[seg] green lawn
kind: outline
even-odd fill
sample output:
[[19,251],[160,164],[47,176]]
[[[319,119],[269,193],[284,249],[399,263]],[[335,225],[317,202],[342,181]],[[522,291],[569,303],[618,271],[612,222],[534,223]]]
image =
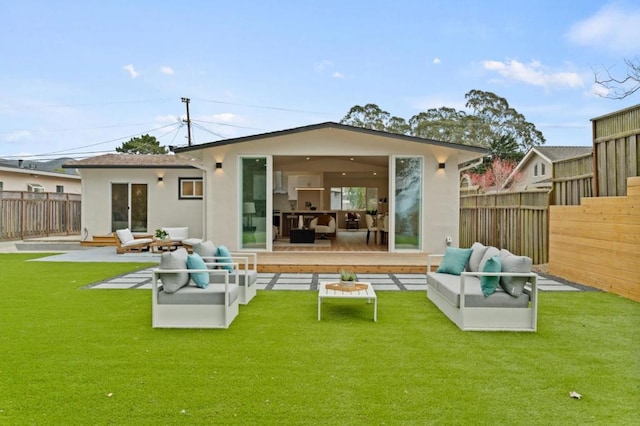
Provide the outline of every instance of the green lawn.
[[[491,424],[637,424],[640,376],[640,304],[606,293],[540,293],[538,333],[461,332],[427,300],[424,292],[379,292],[378,323],[372,322],[372,306],[362,301],[329,300],[323,306],[323,321],[317,322],[317,293],[306,291],[260,291],[250,305],[240,307],[240,314],[228,330],[184,330],[152,329],[149,290],[85,290],[85,285],[141,267],[133,264],[26,262],[33,254],[0,254],[0,424]],[[580,401],[569,397],[570,390],[584,395]]]

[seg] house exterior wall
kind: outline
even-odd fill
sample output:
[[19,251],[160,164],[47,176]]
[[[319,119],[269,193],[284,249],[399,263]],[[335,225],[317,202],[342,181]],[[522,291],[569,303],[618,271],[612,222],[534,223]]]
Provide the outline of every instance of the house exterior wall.
[[[446,247],[445,237],[453,238],[452,246],[457,246],[459,213],[458,160],[458,150],[453,148],[403,141],[387,137],[328,129],[291,134],[189,151],[179,155],[195,157],[201,159],[206,170],[210,170],[206,192],[207,238],[218,244],[223,244],[234,250],[239,248],[240,218],[238,214],[240,204],[238,182],[239,170],[239,159],[240,155],[303,156],[367,156],[418,155],[424,158],[424,176],[422,228],[422,250],[428,252],[443,252]],[[215,162],[223,162],[223,169],[215,170]],[[438,162],[446,162],[446,170],[438,169]],[[272,174],[273,170],[268,169],[267,173]],[[273,206],[268,203],[268,210]]]
[[526,163],[522,165],[521,172],[521,178],[512,187],[514,191],[523,191],[532,188],[536,183],[552,177],[552,164],[542,157],[534,152],[532,156],[528,159]]
[[60,173],[60,175],[32,170],[28,171],[21,171],[20,169],[0,168],[0,182],[2,182],[2,190],[9,191],[28,191],[28,184],[38,184],[45,188],[45,192],[56,192],[57,186],[63,186],[63,193],[80,194],[81,190],[81,184],[79,176],[72,176],[66,177]]
[[[178,194],[180,177],[197,178],[203,175],[202,171],[195,169],[91,169],[81,169],[83,198],[82,207],[82,228],[87,230],[89,237],[96,235],[105,235],[111,233],[111,183],[128,183],[147,184],[148,192],[148,223],[147,232],[153,233],[157,229],[164,226],[168,227],[189,226],[190,237],[200,238],[203,234],[203,200],[179,199]],[[163,182],[158,181],[159,176],[163,176]]]

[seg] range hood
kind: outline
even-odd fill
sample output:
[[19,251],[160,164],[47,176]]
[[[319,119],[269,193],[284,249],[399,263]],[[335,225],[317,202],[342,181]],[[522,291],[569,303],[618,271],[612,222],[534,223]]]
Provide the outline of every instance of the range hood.
[[273,174],[275,174],[275,183],[273,191],[274,194],[287,194],[288,192],[286,188],[284,188],[283,183],[283,176],[282,171],[277,171]]

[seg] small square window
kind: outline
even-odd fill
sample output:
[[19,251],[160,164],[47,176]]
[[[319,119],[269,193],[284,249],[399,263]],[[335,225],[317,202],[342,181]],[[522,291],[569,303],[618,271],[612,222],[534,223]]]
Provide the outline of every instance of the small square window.
[[203,199],[203,183],[202,178],[179,178],[179,199]]
[[59,193],[63,193],[64,191],[64,186],[62,185],[56,185],[56,192]]

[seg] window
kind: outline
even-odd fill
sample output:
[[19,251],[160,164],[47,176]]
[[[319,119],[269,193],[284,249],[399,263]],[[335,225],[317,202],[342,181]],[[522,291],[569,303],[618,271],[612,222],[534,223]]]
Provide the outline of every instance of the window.
[[377,204],[378,200],[377,193],[377,188],[355,187],[331,187],[331,210],[370,210],[377,209]]
[[4,182],[0,181],[0,191],[4,190],[3,189],[3,183]]
[[541,163],[541,175],[545,175],[545,164],[543,163]]
[[59,193],[63,193],[64,191],[64,186],[62,185],[56,185],[56,192]]
[[538,164],[534,165],[534,176],[538,176],[538,165],[536,165]]
[[179,178],[179,199],[203,199],[203,185],[202,178]]
[[28,186],[28,192],[42,193],[45,192],[45,188],[42,185],[34,183],[29,183]]

